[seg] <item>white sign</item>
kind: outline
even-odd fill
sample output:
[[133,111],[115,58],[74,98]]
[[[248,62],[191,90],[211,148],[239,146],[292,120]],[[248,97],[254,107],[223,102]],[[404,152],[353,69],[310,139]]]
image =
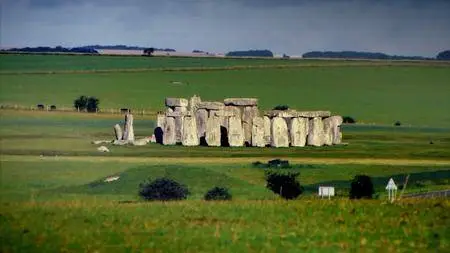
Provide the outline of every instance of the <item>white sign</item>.
[[323,199],[323,197],[327,197],[330,198],[331,196],[335,196],[335,189],[334,187],[326,186],[320,186],[319,189],[319,193],[318,191],[319,197],[320,195]]
[[391,177],[386,187],[386,189],[388,192],[388,200],[392,202],[395,200],[397,192],[397,187],[393,179]]
[[386,190],[397,190],[397,187],[393,179],[391,177],[386,187]]

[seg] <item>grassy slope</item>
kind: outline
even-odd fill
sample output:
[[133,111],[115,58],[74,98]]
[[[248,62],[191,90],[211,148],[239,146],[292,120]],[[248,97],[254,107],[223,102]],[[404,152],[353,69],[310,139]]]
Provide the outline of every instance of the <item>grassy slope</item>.
[[[319,201],[308,198],[289,202],[277,200],[241,200],[252,194],[257,199],[270,197],[271,193],[264,189],[261,170],[245,166],[233,166],[213,165],[205,169],[198,167],[178,167],[144,166],[116,163],[40,161],[31,163],[23,162],[1,162],[1,173],[0,234],[2,238],[1,251],[6,252],[61,252],[68,251],[129,252],[157,251],[162,252],[262,252],[297,250],[304,252],[335,252],[340,250],[353,251],[428,252],[432,250],[444,250],[449,246],[448,229],[450,221],[447,213],[450,203],[442,200],[410,200],[391,205],[377,201],[351,201],[343,200]],[[198,200],[189,200],[183,202],[119,204],[116,200],[130,199],[136,191],[136,184],[148,176],[158,176],[166,174],[187,184],[192,190],[196,199],[212,184],[228,184],[237,200],[226,203],[207,203]],[[387,176],[400,171],[421,173],[440,168],[380,166],[307,166],[302,169],[303,182],[319,182],[325,178],[346,179],[362,170],[372,176],[381,175]],[[101,185],[96,189],[89,188],[89,184],[117,172],[126,180],[114,192],[114,187]]]
[[[446,110],[450,105],[448,97],[450,90],[448,83],[450,76],[449,68],[437,67],[320,67],[314,68],[279,69],[189,72],[155,72],[133,73],[83,74],[29,75],[0,75],[0,102],[4,103],[34,106],[39,103],[54,104],[58,107],[71,107],[74,99],[82,94],[100,97],[100,108],[144,108],[156,111],[164,108],[164,97],[189,97],[197,93],[205,100],[221,100],[227,97],[258,97],[261,109],[269,109],[279,104],[285,104],[300,110],[331,110],[334,114],[350,115],[363,122],[373,122],[381,124],[391,124],[398,120],[404,124],[450,127],[450,117]],[[170,81],[181,81],[185,85],[173,85]]]

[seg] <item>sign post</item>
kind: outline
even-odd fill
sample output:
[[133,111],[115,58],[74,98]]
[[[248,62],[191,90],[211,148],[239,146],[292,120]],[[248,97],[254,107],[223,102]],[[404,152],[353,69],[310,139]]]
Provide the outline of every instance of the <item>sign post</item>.
[[323,197],[321,198],[328,197],[329,200],[331,198],[331,196],[335,196],[335,189],[334,187],[324,186],[320,186],[319,189],[319,196]]
[[395,199],[397,192],[397,187],[393,179],[391,177],[386,187],[386,189],[388,192],[388,200],[391,202],[393,202]]

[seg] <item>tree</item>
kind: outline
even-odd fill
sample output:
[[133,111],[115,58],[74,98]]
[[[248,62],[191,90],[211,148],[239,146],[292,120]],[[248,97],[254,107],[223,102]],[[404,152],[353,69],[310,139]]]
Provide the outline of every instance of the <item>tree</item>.
[[276,194],[278,194],[285,199],[294,199],[300,195],[304,191],[300,184],[297,180],[298,175],[299,177],[299,172],[288,171],[284,170],[283,171],[277,170],[266,170],[266,187]]
[[84,96],[81,96],[74,101],[74,107],[78,110],[80,111],[95,112],[99,109],[98,104],[99,106],[99,99],[98,99],[95,97],[89,97],[82,95]]
[[155,48],[151,47],[152,48],[148,48],[144,49],[144,56],[153,56],[153,54],[155,50]]
[[447,51],[443,51],[439,53],[438,54],[436,57],[437,60],[450,60],[450,50],[445,50]]
[[218,187],[216,186],[208,191],[204,196],[204,199],[208,201],[211,200],[230,200],[232,199],[232,195],[229,192],[227,188],[223,187]]
[[359,199],[364,198],[371,199],[373,194],[374,194],[374,189],[373,184],[370,177],[366,175],[359,175],[355,176],[351,183],[351,187],[349,195],[350,195],[350,199]]
[[159,178],[151,182],[147,182],[140,185],[139,195],[146,200],[160,200],[164,201],[171,200],[179,200],[186,199],[189,193],[188,188],[184,185],[177,182],[169,178]]

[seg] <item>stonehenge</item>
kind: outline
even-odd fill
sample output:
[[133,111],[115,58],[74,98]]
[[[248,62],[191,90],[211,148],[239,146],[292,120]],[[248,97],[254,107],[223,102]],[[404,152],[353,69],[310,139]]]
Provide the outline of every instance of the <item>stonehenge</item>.
[[[285,110],[272,110],[261,113],[258,108],[258,98],[226,98],[223,102],[211,101],[202,101],[200,97],[194,95],[191,99],[177,98],[165,98],[166,110],[158,113],[155,132],[157,142],[166,145],[180,144],[186,146],[221,146],[240,147],[244,146],[263,147],[293,147],[316,146],[328,146],[341,144],[342,138],[340,127],[343,121],[341,116],[332,116],[329,111],[299,111],[291,109]],[[134,135],[128,134],[129,125],[125,124],[124,138],[134,138]],[[116,137],[120,136],[120,125],[116,129]]]

